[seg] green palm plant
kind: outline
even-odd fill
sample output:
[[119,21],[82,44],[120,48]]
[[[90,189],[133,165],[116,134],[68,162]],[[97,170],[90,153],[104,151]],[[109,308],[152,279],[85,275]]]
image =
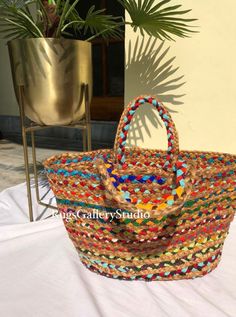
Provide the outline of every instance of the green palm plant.
[[94,6],[90,7],[84,19],[80,16],[79,5],[82,0],[0,0],[0,32],[4,34],[4,37],[9,39],[20,38],[26,38],[51,37],[55,38],[66,37],[76,34],[77,38],[89,41],[99,36],[105,39],[117,37],[123,37],[124,25],[129,24],[136,31],[139,29],[142,35],[147,34],[163,40],[165,39],[172,40],[173,36],[182,37],[189,37],[191,33],[195,32],[190,22],[197,20],[184,17],[190,10],[182,10],[180,5],[170,5],[171,0],[164,0],[156,2],[156,0],[117,0],[124,8],[128,13],[130,17],[130,22],[124,21],[123,17],[116,17],[106,14],[105,9],[100,10],[96,10]]

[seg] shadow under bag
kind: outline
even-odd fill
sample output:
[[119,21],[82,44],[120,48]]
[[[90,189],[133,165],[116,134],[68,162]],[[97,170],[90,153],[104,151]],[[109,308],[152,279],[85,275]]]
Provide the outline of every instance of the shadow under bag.
[[[78,252],[82,263],[90,270],[105,276],[118,279],[147,281],[187,279],[202,276],[215,269],[221,258],[223,245],[233,218],[236,205],[236,155],[195,151],[179,151],[178,137],[175,126],[167,109],[155,97],[141,96],[132,101],[125,109],[120,120],[113,150],[100,150],[83,153],[67,153],[49,158],[44,163],[50,185],[56,197],[58,208],[63,218],[66,229]],[[137,147],[125,148],[127,136],[134,113],[145,103],[152,105],[158,112],[166,128],[168,141],[168,151],[142,149]]]

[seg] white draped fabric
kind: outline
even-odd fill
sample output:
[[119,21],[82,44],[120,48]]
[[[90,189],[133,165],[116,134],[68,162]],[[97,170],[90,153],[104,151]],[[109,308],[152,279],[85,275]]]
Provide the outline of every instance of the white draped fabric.
[[217,269],[205,277],[192,280],[147,283],[112,280],[98,275],[87,270],[80,262],[76,251],[68,237],[61,219],[56,217],[45,219],[49,212],[44,213],[44,208],[35,206],[35,213],[41,220],[30,224],[27,219],[27,199],[25,183],[2,191],[0,195],[0,317],[7,317],[148,317],[152,316],[165,317],[223,317],[236,317],[236,221],[231,226],[230,233],[225,243],[222,261]]

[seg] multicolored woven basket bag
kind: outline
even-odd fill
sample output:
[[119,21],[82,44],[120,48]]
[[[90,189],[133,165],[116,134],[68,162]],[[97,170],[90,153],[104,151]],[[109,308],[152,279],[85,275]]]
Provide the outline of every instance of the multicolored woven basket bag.
[[[221,257],[224,241],[228,233],[230,223],[233,219],[236,206],[236,155],[193,151],[179,151],[178,138],[175,126],[167,109],[153,97],[143,95],[131,102],[125,109],[120,120],[113,150],[100,150],[83,153],[68,153],[52,157],[44,162],[51,188],[56,196],[58,208],[62,216],[68,233],[78,251],[82,263],[90,270],[105,276],[118,279],[151,281],[158,280],[173,280],[200,277],[210,272],[218,265]],[[158,112],[166,127],[168,142],[168,151],[144,149],[135,147],[125,148],[127,136],[134,113],[145,103],[152,105]]]

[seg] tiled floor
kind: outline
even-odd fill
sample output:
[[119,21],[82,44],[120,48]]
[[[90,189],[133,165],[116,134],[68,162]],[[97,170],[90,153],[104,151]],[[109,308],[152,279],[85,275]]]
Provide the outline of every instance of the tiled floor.
[[[19,184],[25,181],[25,174],[23,153],[23,149],[22,145],[17,144],[7,140],[0,140],[0,192],[5,189],[12,186]],[[40,169],[40,163],[45,159],[53,155],[64,151],[57,150],[53,149],[46,149],[38,148],[36,154],[37,152],[37,161]],[[30,156],[30,163],[32,160],[31,147],[28,148]],[[32,173],[33,167],[31,162],[30,167]]]

